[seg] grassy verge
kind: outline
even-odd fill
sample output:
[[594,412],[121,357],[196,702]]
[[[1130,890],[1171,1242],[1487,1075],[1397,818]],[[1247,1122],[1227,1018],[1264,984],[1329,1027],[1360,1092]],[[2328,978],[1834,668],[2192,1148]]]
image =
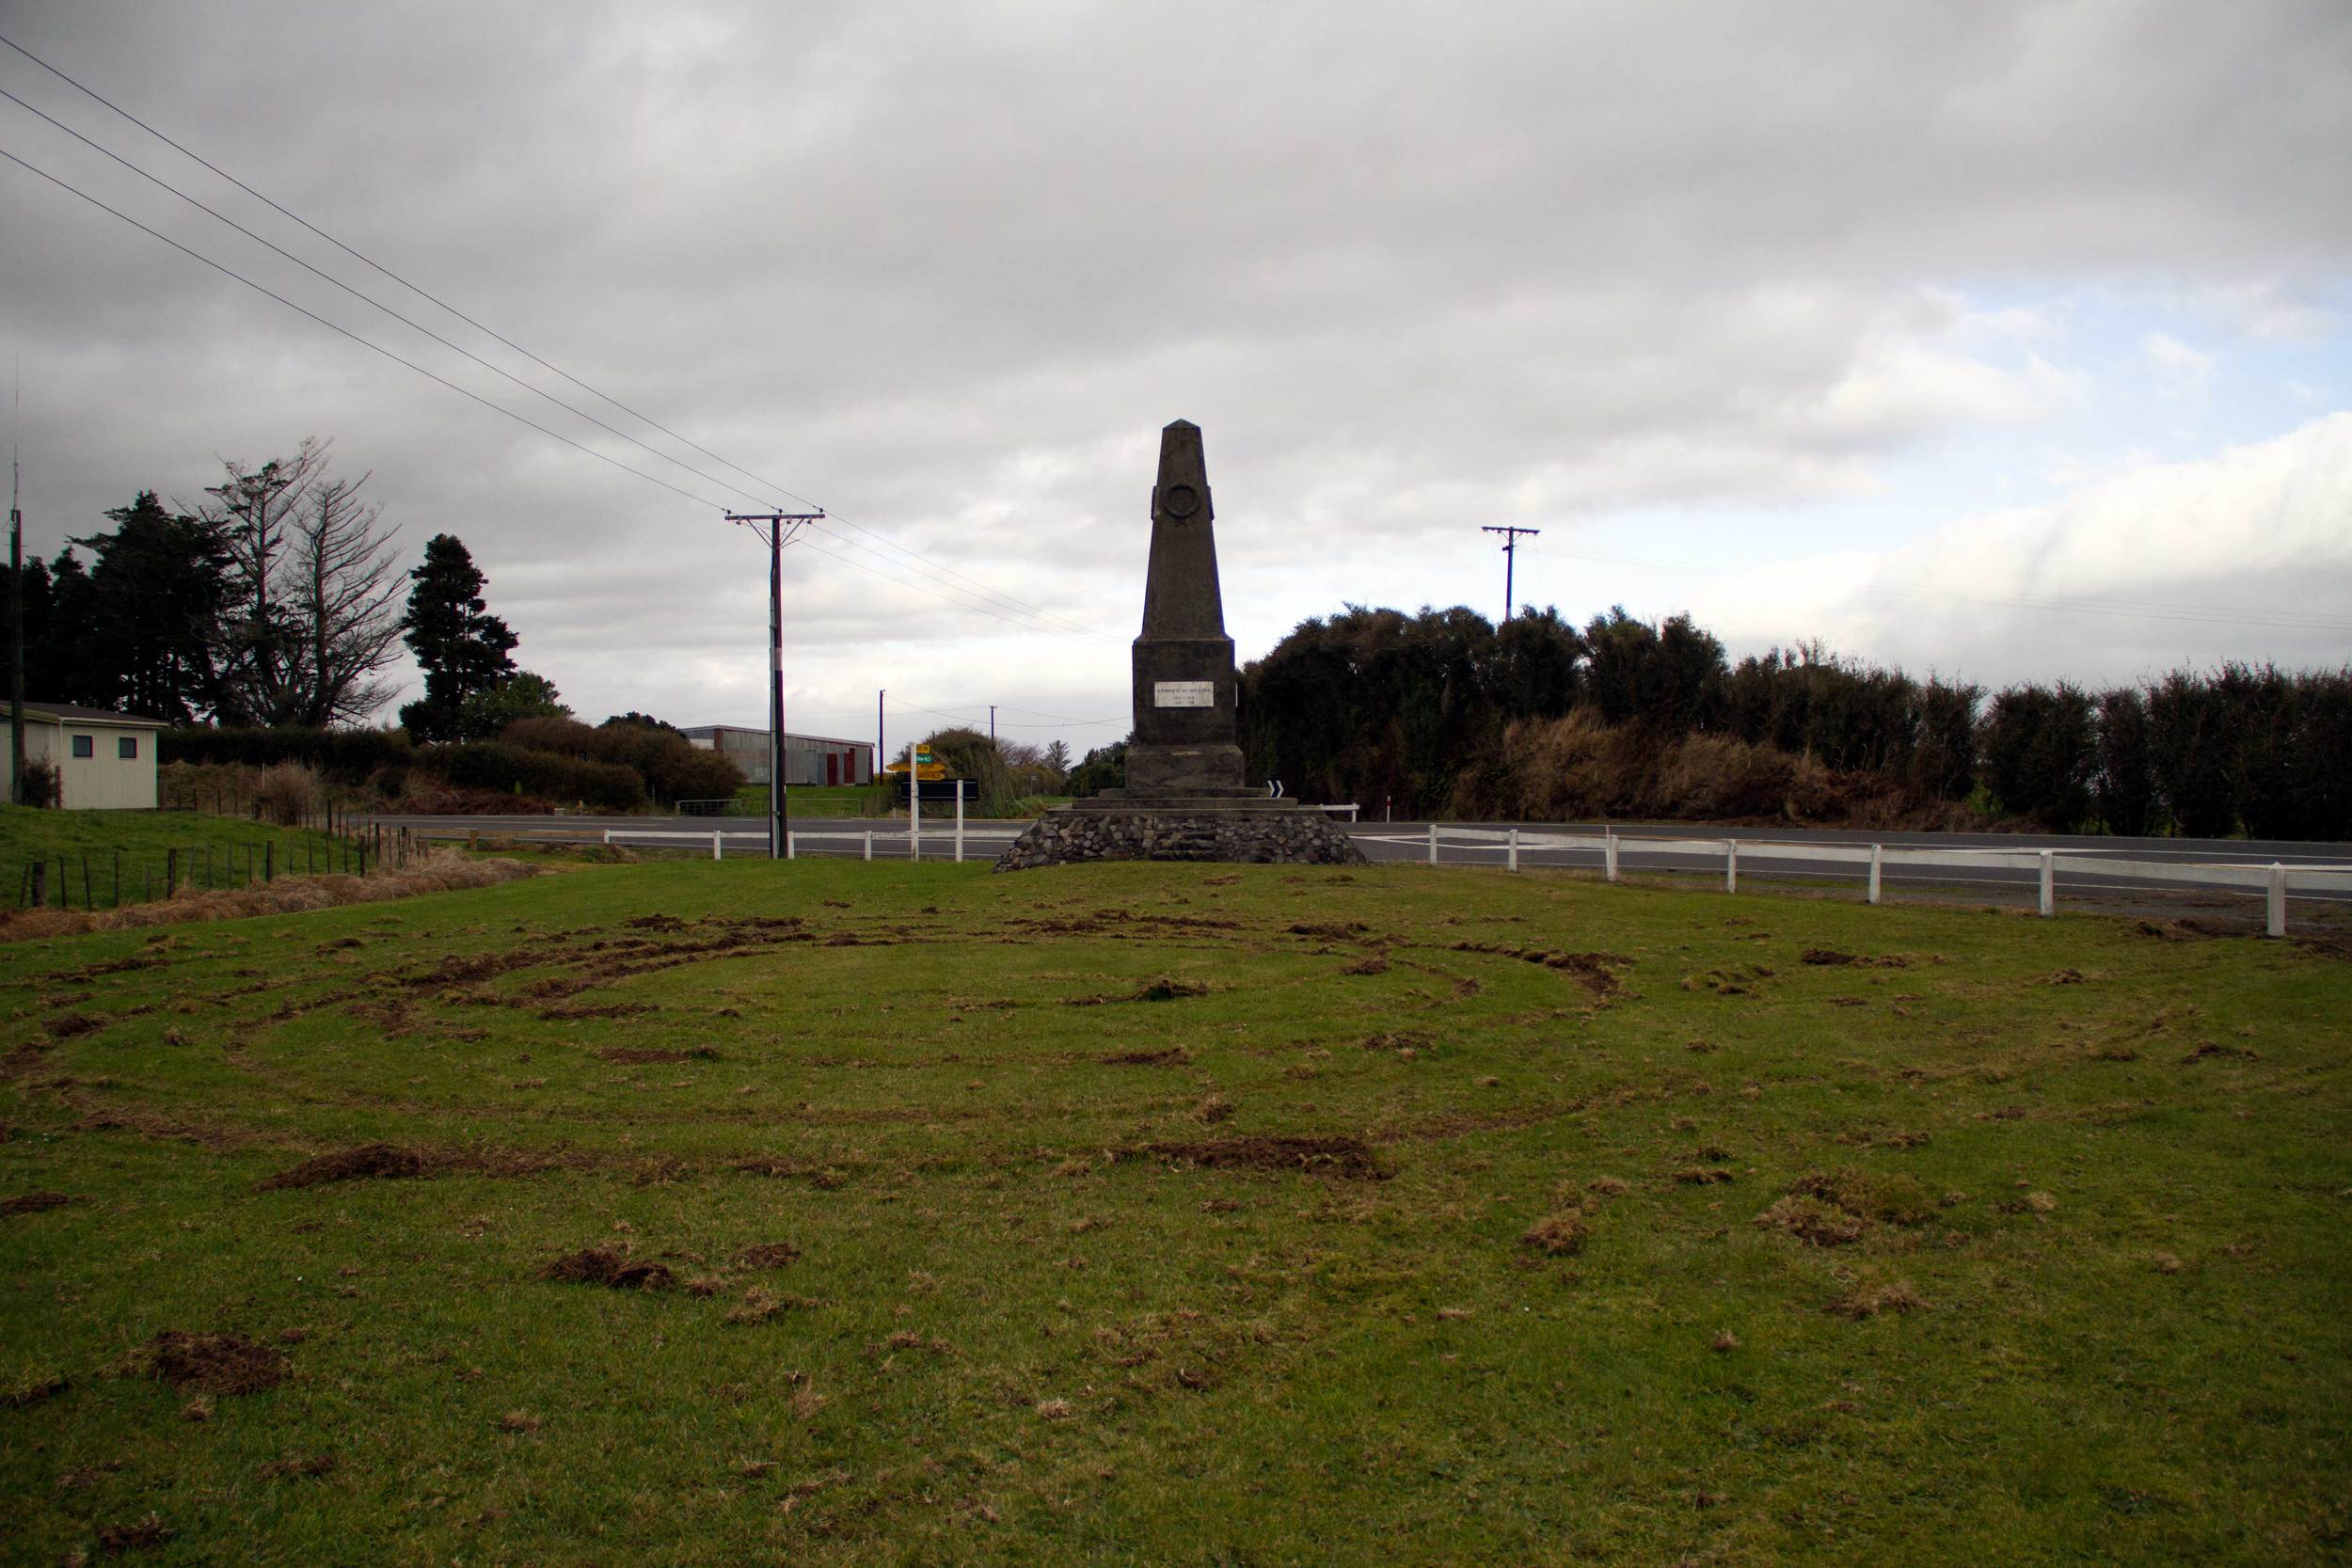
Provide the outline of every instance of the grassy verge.
[[387,907],[29,945],[0,953],[0,1488],[17,1561],[152,1540],[154,1561],[1436,1562],[2310,1561],[2345,1551],[2352,1378],[2349,968],[2300,948],[2115,922],[1708,895],[1466,872],[1104,865],[1003,878],[968,866],[744,861],[606,867]]
[[23,895],[27,863],[38,860],[45,868],[46,902],[55,907],[63,895],[73,908],[106,908],[133,903],[162,895],[168,873],[186,885],[225,888],[260,880],[266,870],[279,874],[328,869],[343,852],[340,841],[307,830],[283,829],[242,818],[177,812],[56,811],[0,805],[0,900],[12,904]]

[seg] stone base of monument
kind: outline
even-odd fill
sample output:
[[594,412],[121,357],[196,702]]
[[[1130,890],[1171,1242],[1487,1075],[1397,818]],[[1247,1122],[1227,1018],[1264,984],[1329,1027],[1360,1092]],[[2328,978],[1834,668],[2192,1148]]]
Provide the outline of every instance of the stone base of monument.
[[1249,791],[1155,798],[1126,797],[1107,791],[1102,796],[1048,811],[1003,853],[993,869],[1002,872],[1094,861],[1135,861],[1358,865],[1368,863],[1347,834],[1324,813]]

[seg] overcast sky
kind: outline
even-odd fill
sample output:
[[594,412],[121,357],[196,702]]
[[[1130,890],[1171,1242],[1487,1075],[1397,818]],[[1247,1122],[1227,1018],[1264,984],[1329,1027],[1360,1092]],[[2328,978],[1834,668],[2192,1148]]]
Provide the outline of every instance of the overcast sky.
[[842,518],[788,551],[786,664],[793,730],[870,736],[877,688],[890,689],[893,746],[948,714],[1083,750],[1123,735],[1158,427],[1184,417],[1204,428],[1230,627],[1244,660],[1343,603],[1502,609],[1502,562],[1485,523],[1541,528],[1518,555],[1518,599],[1569,613],[1692,611],[1740,654],[1817,636],[1843,653],[1980,681],[2117,679],[2234,657],[2336,665],[2352,651],[2352,5],[2307,4],[1375,5],[124,5],[0,0],[0,33],[304,218],[552,365],[754,474],[686,448],[373,273],[19,55],[0,50],[0,87],[495,364],[691,466],[663,461],[442,347],[0,100],[0,148],[470,391],[692,494],[691,500],[517,423],[320,326],[13,165],[0,163],[0,347],[21,363],[27,545],[44,555],[144,487],[196,501],[225,456],[257,463],[320,434],[384,505],[411,558],[438,531],[465,539],[535,668],[590,721],[632,706],[678,722],[764,722],[765,553],[719,510],[811,500]]

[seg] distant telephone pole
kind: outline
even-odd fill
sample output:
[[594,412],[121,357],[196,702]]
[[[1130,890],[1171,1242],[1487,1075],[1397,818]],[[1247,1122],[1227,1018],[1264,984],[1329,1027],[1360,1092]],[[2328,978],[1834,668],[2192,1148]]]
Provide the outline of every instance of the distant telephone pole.
[[787,858],[788,823],[784,770],[784,706],[781,661],[781,550],[787,538],[787,528],[796,532],[801,525],[825,518],[822,509],[813,513],[724,514],[727,521],[752,525],[756,535],[762,523],[768,525],[763,538],[771,552],[770,592],[771,603],[770,645],[770,802],[769,820],[771,859]]
[[990,720],[990,739],[993,747],[996,741],[996,705],[989,705]]
[[24,706],[24,649],[22,550],[22,515],[19,507],[20,466],[12,447],[9,523],[10,605],[12,634],[9,720],[11,748],[9,803],[25,805]]
[[1541,533],[1541,529],[1486,525],[1481,531],[1503,535],[1505,540],[1502,548],[1506,564],[1506,591],[1503,621],[1507,622],[1515,612],[1513,566],[1517,538],[1522,535],[1533,536]]
[[884,740],[884,703],[886,696],[886,689],[878,689],[877,706],[877,743],[873,766],[870,771],[869,782],[880,782],[882,770],[882,757],[887,754]]

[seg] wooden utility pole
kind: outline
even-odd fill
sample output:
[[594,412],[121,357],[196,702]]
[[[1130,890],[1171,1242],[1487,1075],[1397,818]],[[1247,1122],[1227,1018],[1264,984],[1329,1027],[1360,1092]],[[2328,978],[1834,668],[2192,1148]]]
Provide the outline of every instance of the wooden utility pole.
[[1513,567],[1517,537],[1523,535],[1532,536],[1541,533],[1541,529],[1489,525],[1482,527],[1482,531],[1503,535],[1505,540],[1502,548],[1506,563],[1506,591],[1503,622],[1510,620],[1516,612],[1515,607]]
[[786,859],[788,819],[784,770],[784,706],[781,661],[781,549],[802,525],[825,518],[822,509],[811,513],[724,514],[729,522],[751,525],[771,549],[770,588],[770,792],[769,823],[771,860]]

